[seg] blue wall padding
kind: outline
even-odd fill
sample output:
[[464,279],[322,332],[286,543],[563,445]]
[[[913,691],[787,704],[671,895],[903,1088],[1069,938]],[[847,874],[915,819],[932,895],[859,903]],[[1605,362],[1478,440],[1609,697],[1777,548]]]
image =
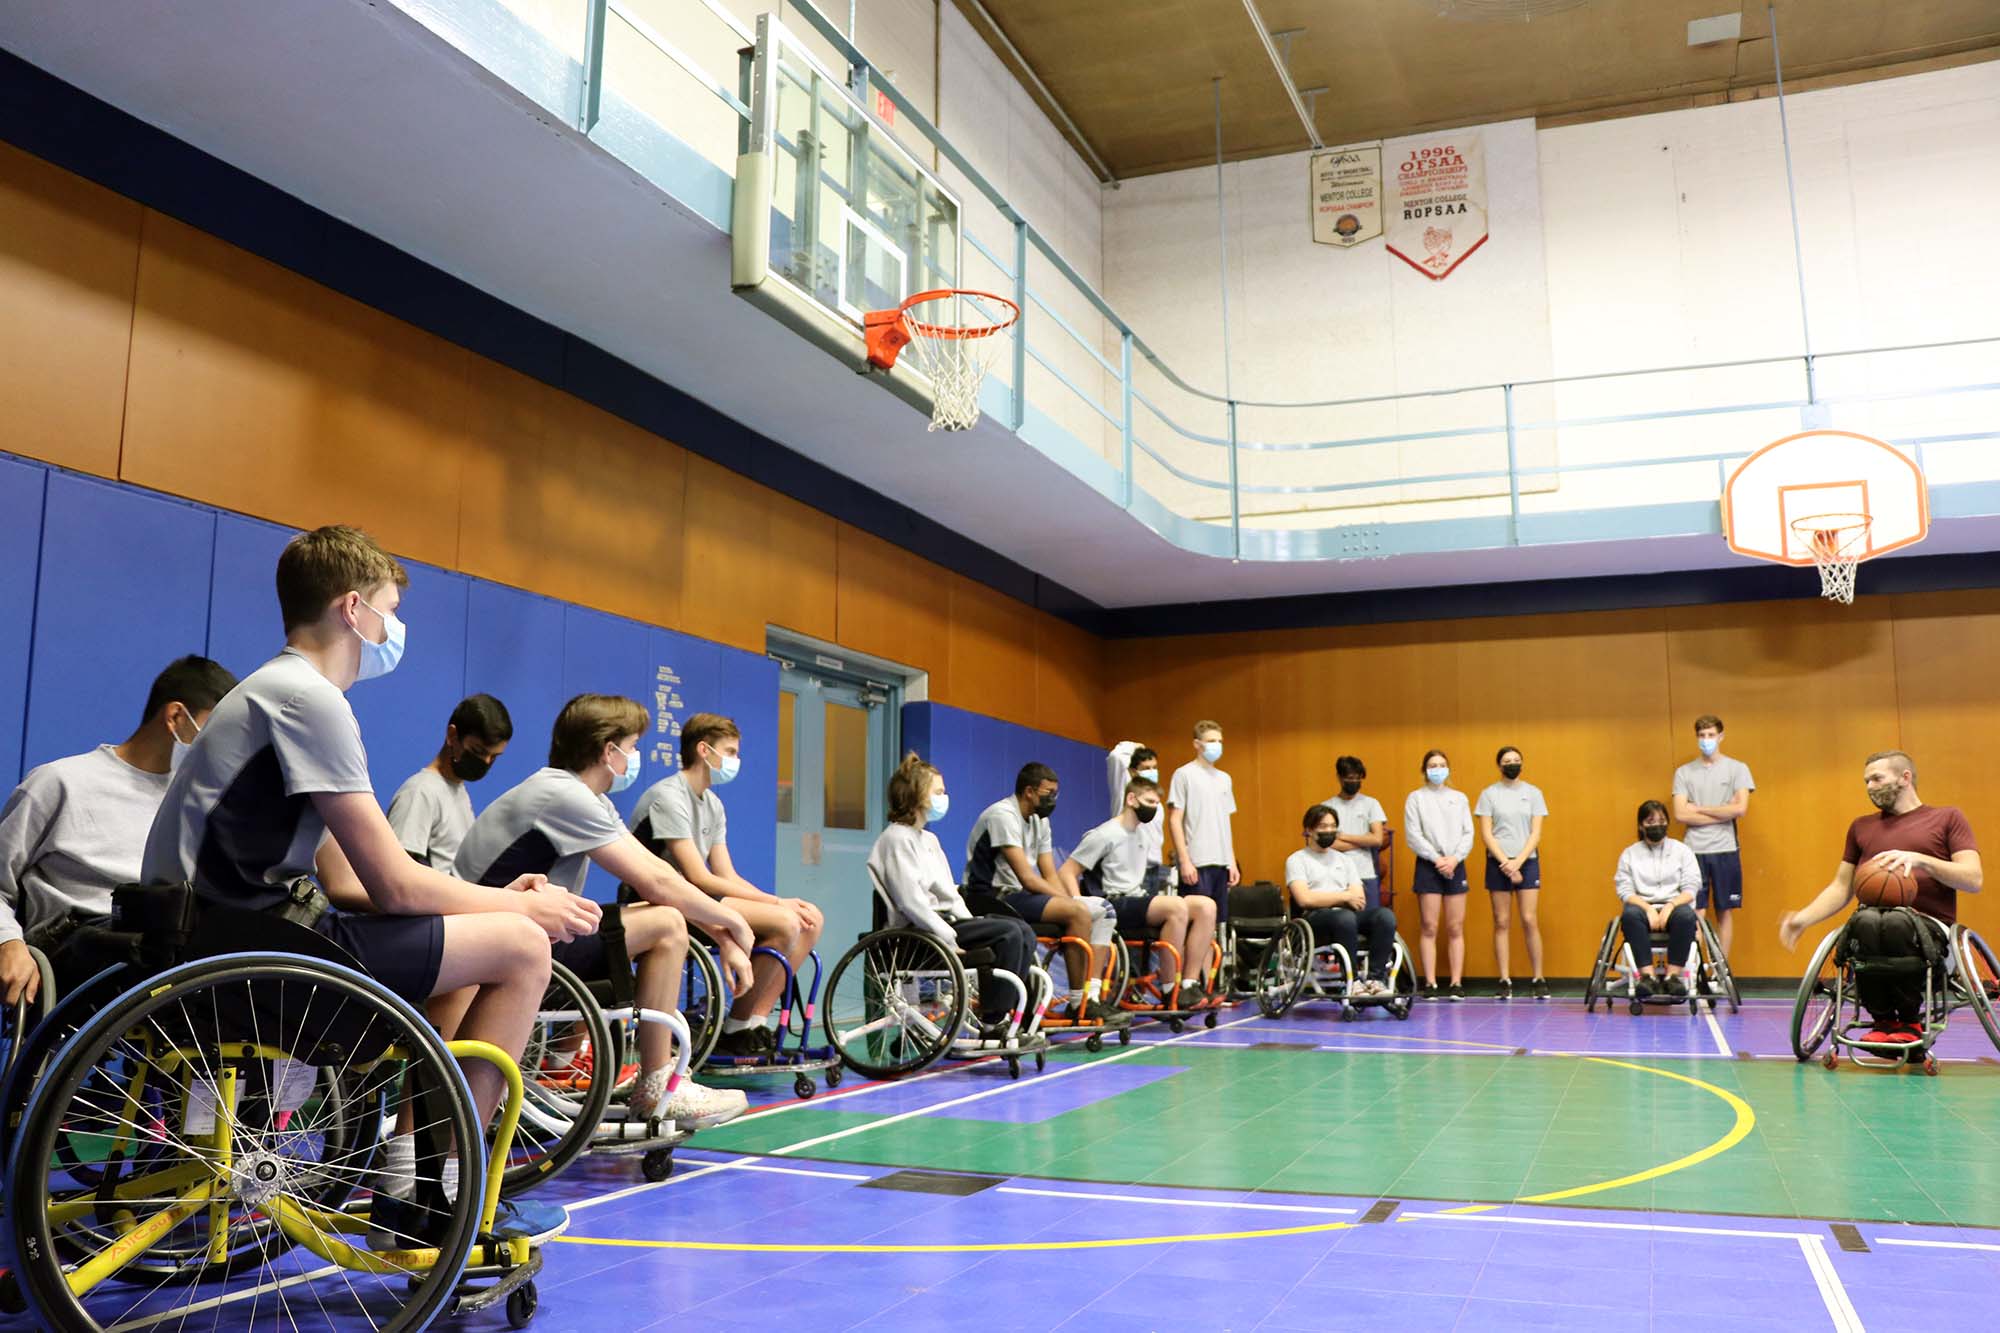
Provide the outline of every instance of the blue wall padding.
[[23,760],[26,768],[127,736],[140,721],[150,682],[173,658],[205,650],[216,513],[124,486],[53,471],[47,482]]
[[1026,762],[1044,762],[1056,771],[1061,786],[1053,828],[1058,855],[1074,848],[1086,831],[1110,816],[1103,749],[937,703],[923,702],[903,706],[904,747],[916,750],[943,773],[951,799],[951,813],[933,828],[955,868],[962,871],[967,837],[981,810],[1012,793],[1016,773]]
[[27,712],[28,679],[47,469],[0,457],[0,642],[9,646],[0,653],[0,778],[10,790],[22,774],[21,756]]
[[516,731],[511,743],[485,779],[469,788],[477,810],[546,764],[551,726],[567,695],[563,690],[565,604],[474,578],[468,585],[462,694],[489,693],[505,703]]
[[296,531],[227,512],[217,515],[206,654],[242,678],[273,657],[284,644],[283,627],[275,589],[275,568],[279,555]]
[[776,859],[775,834],[777,808],[779,663],[763,655],[721,646],[717,650],[717,681],[713,695],[691,697],[689,702],[719,712],[733,718],[743,734],[741,744],[742,769],[737,780],[722,791],[729,818],[730,856],[739,874],[757,887],[775,892]]

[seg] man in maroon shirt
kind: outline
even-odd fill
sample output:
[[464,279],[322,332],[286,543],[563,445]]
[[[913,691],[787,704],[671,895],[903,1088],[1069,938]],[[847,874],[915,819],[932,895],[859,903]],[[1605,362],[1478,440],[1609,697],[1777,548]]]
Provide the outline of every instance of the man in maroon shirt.
[[[1913,912],[1860,906],[1849,924],[1849,938],[1857,958],[1942,956],[1946,927],[1956,921],[1956,892],[1978,892],[1982,885],[1981,861],[1969,823],[1958,808],[1926,806],[1918,796],[1913,760],[1901,750],[1869,755],[1863,770],[1867,793],[1879,814],[1855,818],[1848,831],[1843,859],[1833,879],[1804,909],[1785,914],[1780,923],[1781,942],[1792,950],[1806,929],[1835,915],[1853,899],[1856,868],[1865,859],[1912,875],[1919,886]],[[1889,975],[1861,973],[1856,977],[1861,999],[1878,1025],[1862,1039],[1877,1044],[1907,1043],[1919,1039],[1923,987]],[[1920,929],[1931,935],[1931,950],[1917,936]]]

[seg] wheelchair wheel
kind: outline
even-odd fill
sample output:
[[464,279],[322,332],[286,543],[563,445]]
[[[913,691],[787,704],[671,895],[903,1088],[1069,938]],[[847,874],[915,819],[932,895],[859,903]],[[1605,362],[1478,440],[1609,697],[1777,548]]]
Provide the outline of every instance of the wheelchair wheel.
[[11,1053],[6,1077],[0,1084],[0,1172],[11,1156],[12,1140],[32,1092],[45,1073],[51,1057],[92,1016],[134,983],[138,974],[116,966],[97,975],[60,999],[56,1005],[22,1037]]
[[927,933],[901,927],[868,935],[835,964],[824,1000],[822,1029],[843,1062],[870,1078],[893,1078],[915,1073],[945,1055],[965,1023],[970,987],[955,949]]
[[1113,1009],[1118,1009],[1130,987],[1133,971],[1129,947],[1121,935],[1114,931],[1108,951],[1107,972],[1102,992],[1102,1001]]
[[1827,1040],[1838,1019],[1842,986],[1836,949],[1845,932],[1845,927],[1829,934],[1816,948],[1796,995],[1791,1022],[1791,1042],[1797,1062],[1808,1062]]
[[[39,1327],[67,1332],[128,1324],[206,1324],[201,1312],[253,1298],[259,1325],[290,1328],[350,1326],[403,1331],[422,1329],[451,1301],[477,1232],[482,1173],[472,1155],[456,1201],[444,1202],[441,1180],[447,1146],[479,1144],[480,1130],[463,1074],[422,1013],[358,972],[294,954],[237,954],[181,965],[120,994],[62,1049],[29,1101],[13,1155],[6,1226],[19,1281]],[[381,1115],[382,1099],[399,1086],[414,1110],[419,1137],[417,1198],[437,1201],[434,1234],[400,1252],[371,1252],[339,1238],[366,1229],[366,1219],[332,1211],[321,1200],[366,1178],[365,1158],[343,1146],[344,1129]],[[297,1243],[345,1271],[314,1282],[297,1281],[305,1267],[271,1262],[271,1253]],[[98,1170],[98,1184],[80,1184],[57,1149],[64,1138]],[[198,1269],[208,1281],[198,1289],[160,1281],[164,1270]],[[215,1262],[217,1254],[256,1253],[255,1262]]]
[[1619,922],[1615,920],[1607,926],[1601,941],[1592,972],[1586,986],[1585,999],[1586,1014],[1592,1012],[1599,997],[1605,998],[1608,1013],[1611,1008],[1611,1001],[1606,989],[1605,978],[1609,969],[1614,939],[1619,929]]
[[1954,931],[1958,948],[1959,978],[1969,1004],[1989,1038],[1996,1047],[2000,1047],[2000,1016],[1996,1016],[1996,1006],[2000,1006],[2000,964],[1991,948],[1974,932],[1961,926]]
[[1255,995],[1261,1013],[1268,1018],[1282,1017],[1296,1001],[1308,977],[1313,944],[1310,926],[1301,919],[1292,919],[1267,942],[1254,974]]
[[[587,1151],[604,1118],[625,1059],[623,1032],[615,1034],[589,989],[568,967],[552,963],[550,985],[523,1053],[524,1105],[502,1175],[502,1194],[512,1198],[553,1177]],[[553,1052],[566,1048],[575,1051],[587,1048],[591,1054],[590,1074],[565,1087],[537,1076]]]
[[690,946],[684,971],[680,1012],[689,1027],[690,1043],[689,1070],[699,1069],[707,1059],[720,1035],[725,999],[725,989],[718,967],[710,950],[697,941]]
[[1711,1006],[1716,998],[1727,999],[1732,1013],[1741,1013],[1741,997],[1732,971],[1709,919],[1705,916],[1697,916],[1699,943],[1703,965],[1703,978],[1711,994]]

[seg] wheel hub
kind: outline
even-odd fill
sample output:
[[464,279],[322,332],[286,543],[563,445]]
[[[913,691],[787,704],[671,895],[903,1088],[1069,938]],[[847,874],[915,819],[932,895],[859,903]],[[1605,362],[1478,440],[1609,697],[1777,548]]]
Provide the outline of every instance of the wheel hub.
[[283,1158],[271,1152],[259,1150],[246,1153],[236,1158],[231,1169],[233,1193],[249,1207],[262,1207],[284,1190],[290,1172]]

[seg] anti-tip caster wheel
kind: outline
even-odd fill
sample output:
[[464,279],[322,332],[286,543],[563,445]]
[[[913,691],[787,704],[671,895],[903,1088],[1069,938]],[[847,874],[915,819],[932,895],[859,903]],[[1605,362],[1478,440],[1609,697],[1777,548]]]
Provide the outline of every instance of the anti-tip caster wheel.
[[1837,1069],[1839,1061],[1839,1056],[1836,1050],[1830,1050],[1821,1057],[1821,1062],[1826,1069],[1831,1070]]
[[516,1330],[526,1327],[534,1318],[539,1306],[539,1298],[536,1286],[532,1281],[510,1293],[507,1300],[506,1312],[509,1325]]
[[1021,1067],[1019,1059],[1010,1057],[1007,1061],[1007,1065],[1010,1079],[1018,1080],[1021,1075]]
[[1208,1029],[1213,1029],[1217,1027],[1218,1021],[1218,1017],[1217,1013],[1214,1009],[1210,1009],[1206,1014],[1204,1018],[1204,1026]]
[[1118,1041],[1121,1046],[1130,1046],[1132,1039],[1132,1034],[1131,1027],[1123,1027],[1118,1030]]
[[642,1174],[647,1181],[655,1183],[666,1180],[671,1174],[673,1169],[673,1157],[671,1149],[655,1149],[644,1154],[641,1160]]
[[1169,1020],[1168,1024],[1170,1032],[1177,1035],[1182,1033],[1185,1029],[1185,1022],[1182,1018],[1176,1017]]
[[1092,1033],[1086,1038],[1085,1045],[1086,1052],[1096,1053],[1102,1050],[1103,1044],[1101,1034],[1097,1033]]
[[1642,1014],[1644,1010],[1644,1002],[1638,999],[1634,999],[1628,1002],[1628,1012],[1633,1016],[1638,1016]]
[[841,1067],[836,1065],[827,1070],[825,1076],[825,1084],[828,1089],[838,1088],[842,1080],[844,1071]]
[[1939,1065],[1936,1057],[1928,1053],[1923,1057],[1922,1066],[1923,1071],[1927,1076],[1936,1077],[1939,1073]]
[[1354,1022],[1360,1018],[1360,1012],[1353,1004],[1343,1004],[1340,1013],[1342,1022]]
[[801,1100],[811,1099],[817,1089],[816,1085],[811,1077],[805,1074],[799,1074],[794,1079],[793,1090],[796,1097]]
[[1045,1071],[1046,1065],[1046,1052],[1039,1050],[1035,1054],[1034,1059],[1037,1072]]

